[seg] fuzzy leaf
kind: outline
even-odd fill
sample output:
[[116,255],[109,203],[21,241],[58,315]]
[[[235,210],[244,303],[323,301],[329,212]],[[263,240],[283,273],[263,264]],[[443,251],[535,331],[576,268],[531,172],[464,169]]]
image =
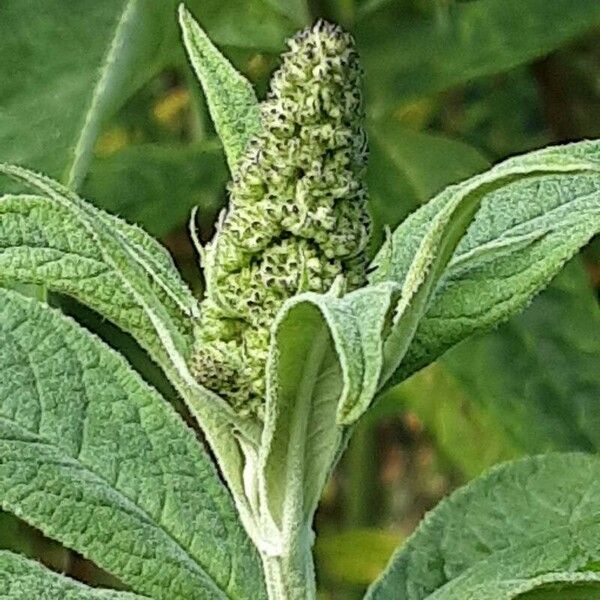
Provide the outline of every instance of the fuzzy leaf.
[[8,551],[0,550],[0,597],[4,600],[30,600],[34,598],[38,600],[148,600],[147,597],[125,592],[120,592],[109,590],[92,588],[69,578],[55,573],[36,562]]
[[255,551],[240,525],[231,498],[193,432],[186,427],[174,410],[127,365],[123,358],[60,313],[8,290],[0,290],[0,445],[0,506],[71,548],[78,551],[140,593],[159,599],[258,598],[263,596],[262,574]]
[[291,523],[304,523],[309,528],[324,486],[344,440],[345,426],[352,423],[366,410],[376,390],[383,353],[382,337],[390,309],[393,305],[395,288],[393,284],[382,284],[353,292],[340,299],[332,295],[302,294],[289,301],[278,314],[268,367],[268,389],[265,426],[260,453],[259,493],[263,508],[264,528],[272,530],[271,539],[288,545],[296,533],[289,529]]
[[600,577],[590,566],[600,558],[600,457],[580,454],[550,454],[501,465],[450,496],[430,513],[406,544],[398,550],[382,576],[370,589],[366,597],[370,600],[511,600],[527,592],[562,585],[577,592],[584,583],[597,597]]
[[183,4],[179,7],[179,17],[184,43],[192,66],[204,90],[211,116],[224,147],[230,169],[233,173],[250,137],[260,131],[259,105],[253,88],[249,81],[233,67],[231,63],[220,53]]
[[18,167],[0,165],[0,171],[22,179],[46,196],[5,196],[0,199],[0,279],[44,284],[53,290],[70,295],[88,305],[132,335],[162,368],[204,430],[212,447],[218,452],[224,474],[233,489],[240,489],[241,451],[234,442],[231,431],[233,425],[240,434],[258,440],[258,434],[248,431],[249,425],[240,421],[223,399],[199,385],[189,373],[186,361],[190,346],[193,322],[198,313],[196,300],[181,279],[165,249],[143,231],[93,207],[52,180]]
[[487,172],[446,190],[413,214],[398,228],[382,248],[373,263],[372,282],[391,280],[402,286],[402,298],[397,309],[395,324],[386,343],[387,358],[381,383],[397,383],[432,360],[452,345],[476,331],[484,330],[522,309],[538,291],[544,287],[570,257],[600,229],[600,142],[594,141],[547,148],[505,161]]
[[167,251],[143,231],[95,208],[52,180],[21,168],[8,165],[0,165],[0,172],[20,179],[43,196],[8,195],[0,198],[0,279],[43,284],[56,291],[70,295],[93,308],[130,333],[165,367],[169,361],[165,349],[171,347],[172,355],[186,356],[190,337],[190,318],[198,313],[196,300],[181,279]]

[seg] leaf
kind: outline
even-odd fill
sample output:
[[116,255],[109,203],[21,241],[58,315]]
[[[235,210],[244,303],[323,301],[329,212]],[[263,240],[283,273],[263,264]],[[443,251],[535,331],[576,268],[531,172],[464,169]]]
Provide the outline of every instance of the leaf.
[[204,90],[211,116],[224,147],[230,171],[233,172],[250,138],[261,130],[258,102],[253,88],[249,81],[235,69],[231,63],[220,53],[182,3],[179,9],[179,18],[185,46],[192,66]]
[[0,505],[66,546],[73,548],[139,592],[158,599],[253,598],[264,597],[262,575],[256,553],[240,525],[231,498],[194,433],[185,426],[176,412],[125,363],[124,359],[66,317],[45,306],[5,290],[0,290],[0,425]]
[[143,231],[93,207],[52,180],[17,167],[0,164],[0,171],[20,179],[48,196],[3,196],[0,202],[0,279],[41,283],[56,291],[69,295],[86,304],[132,335],[161,367],[204,430],[211,446],[220,457],[220,465],[231,488],[237,492],[241,485],[241,452],[232,435],[232,428],[240,435],[258,443],[258,434],[250,424],[240,419],[223,399],[198,384],[189,372],[187,360],[191,346],[193,321],[198,315],[197,301],[183,282],[164,248]]
[[[80,0],[75,7],[60,0],[47,0],[42,11],[35,0],[3,3],[0,24],[0,79],[3,83],[0,93],[0,160],[19,164],[43,171],[55,178],[78,187],[86,174],[95,140],[102,126],[135,92],[168,65],[178,63],[181,55],[176,16],[176,0]],[[190,0],[190,8],[197,9],[207,30],[216,42],[246,48],[280,50],[284,39],[293,33],[295,27],[291,20],[275,11],[266,0]]]
[[232,0],[186,0],[185,5],[195,13],[212,40],[216,43],[228,46],[261,50],[278,53],[282,50],[285,39],[291,36],[298,27],[296,16],[301,0]]
[[310,12],[308,6],[307,0],[267,0],[268,3],[277,11],[284,15],[288,16],[295,23],[298,28],[302,28],[308,25],[310,21]]
[[358,38],[366,74],[365,83],[374,109],[377,102],[390,104],[405,101],[480,77],[501,72],[529,62],[550,52],[589,30],[600,21],[600,5],[594,0],[480,0],[476,2],[454,3],[443,10],[442,18],[406,19],[401,23],[387,15],[386,20],[374,21],[373,26],[361,25]]
[[372,600],[425,600],[510,600],[525,592],[553,582],[586,581],[597,590],[600,583],[599,574],[588,570],[589,565],[600,557],[599,535],[600,531],[600,457],[580,454],[550,454],[501,465],[444,500],[427,516],[407,543],[398,550],[381,578],[371,587],[365,598]]
[[296,524],[301,523],[306,528],[299,533],[307,536],[324,486],[344,440],[346,425],[352,424],[366,410],[375,392],[383,353],[382,335],[394,298],[395,286],[386,283],[353,292],[341,298],[330,295],[307,293],[297,296],[286,303],[276,319],[270,356],[267,366],[268,383],[265,424],[259,455],[259,496],[262,512],[263,530],[270,532],[268,537],[276,552],[288,547],[310,547],[311,540],[304,538],[297,542]]
[[40,12],[39,3],[32,0],[4,3],[0,23],[0,79],[4,82],[0,94],[3,118],[0,130],[0,160],[8,160],[44,170],[57,178],[64,178],[71,185],[79,185],[87,169],[96,137],[102,124],[126,99],[161,67],[163,56],[160,51],[170,30],[163,25],[170,20],[174,7],[170,2],[157,3],[152,0],[106,0],[102,2],[83,0],[74,7],[59,0],[48,0]]
[[132,593],[92,588],[61,575],[56,574],[37,563],[14,553],[0,550],[0,596],[5,600],[30,600],[34,597],[38,600],[143,600],[147,598]]
[[600,597],[600,585],[594,576],[587,574],[579,576],[579,582],[575,576],[571,582],[552,582],[542,583],[528,592],[522,593],[516,597],[521,600],[598,600]]
[[442,360],[443,365],[458,379],[465,393],[478,408],[487,412],[523,451],[532,453],[550,450],[573,450],[600,451],[600,411],[597,404],[600,393],[600,372],[597,365],[600,352],[600,310],[581,264],[574,262],[568,266],[525,312],[488,334],[470,339],[448,353]]
[[543,288],[573,254],[600,230],[600,167],[599,142],[592,141],[548,148],[510,159],[481,175],[447,189],[404,221],[382,248],[373,262],[372,283],[392,280],[402,286],[402,303],[397,309],[396,322],[387,341],[387,357],[381,384],[397,383],[438,356],[449,347],[473,333],[487,329],[522,309],[538,291]]
[[54,290],[70,295],[93,308],[133,335],[163,366],[170,360],[177,364],[178,356],[186,356],[191,337],[191,317],[198,314],[197,303],[180,277],[165,249],[143,231],[93,207],[52,180],[15,166],[0,165],[0,172],[18,178],[45,196],[4,196],[0,201],[1,264],[0,275],[2,279],[43,284]]
[[163,236],[187,221],[191,208],[199,206],[199,223],[206,228],[214,221],[214,216],[221,207],[224,187],[227,178],[225,165],[220,147],[212,143],[207,142],[189,147],[170,146],[153,144],[130,146],[112,156],[94,161],[83,188],[85,196],[93,201],[94,205],[118,214],[127,221],[140,224],[153,236]]

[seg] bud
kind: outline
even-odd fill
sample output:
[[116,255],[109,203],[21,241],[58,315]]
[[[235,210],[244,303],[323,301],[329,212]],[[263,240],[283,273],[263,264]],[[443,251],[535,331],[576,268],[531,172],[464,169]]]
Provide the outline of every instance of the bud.
[[366,191],[363,181],[366,164],[366,137],[361,125],[363,114],[360,86],[361,70],[351,37],[335,26],[321,21],[288,41],[289,51],[283,55],[281,68],[273,75],[269,94],[261,106],[261,133],[250,141],[229,187],[230,208],[206,250],[206,293],[192,368],[198,380],[227,399],[240,414],[262,417],[265,392],[265,369],[269,340],[269,328],[278,310],[286,299],[305,291],[326,292],[338,276],[344,276],[348,289],[356,288],[364,283],[366,260],[365,255],[370,229]]

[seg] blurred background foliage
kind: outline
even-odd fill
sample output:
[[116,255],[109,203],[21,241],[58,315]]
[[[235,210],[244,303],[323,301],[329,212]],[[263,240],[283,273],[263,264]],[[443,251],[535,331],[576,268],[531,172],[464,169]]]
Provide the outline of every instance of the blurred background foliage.
[[[600,135],[600,1],[592,0],[188,0],[188,6],[221,49],[263,94],[286,37],[320,16],[340,23],[355,35],[365,69],[365,92],[371,153],[369,179],[372,213],[376,223],[373,253],[389,228],[442,188],[478,172],[504,157],[548,144]],[[327,490],[318,518],[317,562],[323,599],[354,598],[378,575],[396,544],[410,533],[424,513],[446,493],[501,459],[558,449],[600,450],[600,313],[598,309],[600,245],[594,241],[524,313],[486,335],[465,341],[434,364],[382,397],[366,421],[361,424]],[[191,208],[198,206],[196,225],[203,241],[211,238],[215,219],[226,201],[227,168],[200,90],[187,65],[178,36],[175,0],[5,0],[0,6],[0,159],[42,170],[68,184],[97,205],[145,227],[168,246],[191,285],[201,294],[202,281],[186,230]],[[14,518],[0,513],[0,547],[16,548],[82,580],[119,585],[82,558],[58,546]],[[72,301],[56,296],[50,299],[125,353],[140,372],[176,403],[172,390],[131,339]]]

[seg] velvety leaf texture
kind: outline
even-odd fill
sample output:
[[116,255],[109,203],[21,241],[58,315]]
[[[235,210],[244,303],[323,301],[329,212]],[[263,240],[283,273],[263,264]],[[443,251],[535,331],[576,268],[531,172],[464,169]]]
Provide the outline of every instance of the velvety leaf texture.
[[0,368],[3,374],[0,384],[0,490],[1,506],[71,548],[78,551],[140,593],[159,599],[258,598],[263,596],[262,574],[255,552],[238,521],[232,501],[200,443],[167,403],[138,377],[120,356],[58,312],[4,289],[0,293]]
[[594,141],[549,148],[508,160],[482,175],[447,189],[404,221],[384,246],[375,260],[371,281],[394,280],[404,284],[433,221],[458,194],[467,197],[471,194],[481,195],[480,208],[436,286],[424,317],[420,321],[413,341],[400,367],[390,381],[397,382],[434,359],[454,344],[475,332],[485,330],[522,309],[551,279],[572,256],[600,230],[600,142]]
[[0,597],[4,600],[142,600],[148,600],[147,597],[125,592],[120,592],[93,588],[52,572],[41,565],[11,552],[0,550]]
[[4,280],[37,283],[74,297],[93,308],[133,335],[163,365],[177,360],[177,355],[185,356],[191,333],[191,316],[197,313],[196,301],[180,277],[168,252],[142,230],[94,208],[52,180],[17,167],[0,165],[0,172],[20,179],[36,189],[41,196],[0,196],[0,278]]
[[[267,420],[263,437],[264,479],[268,505],[275,523],[283,530],[287,522],[285,511],[297,510],[307,522],[311,520],[341,441],[344,426],[355,422],[368,406],[376,390],[383,356],[382,335],[395,299],[396,287],[387,283],[353,292],[339,299],[332,295],[302,294],[288,302],[278,317],[269,364],[269,382],[267,404]],[[290,507],[296,496],[301,489],[300,506]]]
[[368,600],[490,600],[510,600],[532,590],[565,588],[576,591],[583,585],[597,591],[599,576],[588,567],[600,558],[600,458],[581,454],[550,454],[501,465],[452,495],[437,506],[425,519],[410,539],[395,555],[382,576],[370,589],[367,595]]
[[257,133],[261,128],[258,102],[253,88],[249,81],[233,67],[229,61],[216,49],[205,33],[184,6],[180,5],[179,16],[184,42],[191,64],[204,90],[211,116],[224,147],[230,169],[233,171],[251,136]]

